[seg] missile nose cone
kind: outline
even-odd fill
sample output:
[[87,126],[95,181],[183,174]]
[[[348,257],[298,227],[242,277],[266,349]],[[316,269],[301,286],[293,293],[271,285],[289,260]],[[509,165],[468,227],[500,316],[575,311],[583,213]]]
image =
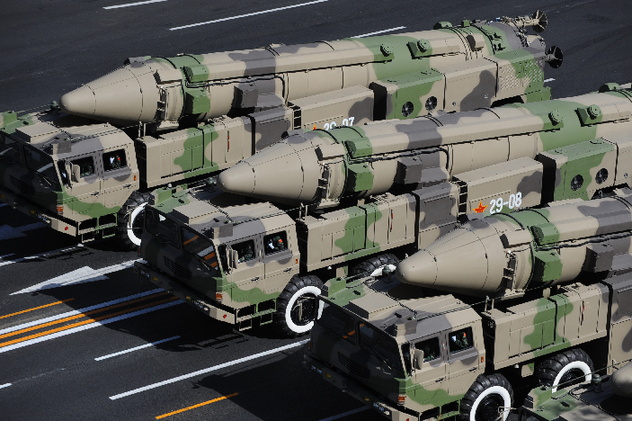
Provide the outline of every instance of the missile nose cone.
[[155,120],[159,94],[155,79],[150,67],[144,64],[122,67],[104,76],[86,84],[77,89],[62,96],[60,103],[62,109],[68,113],[94,119],[117,123],[142,122],[151,122]]
[[466,226],[457,229],[447,234],[428,246],[425,250],[421,250],[400,263],[398,269],[398,274],[402,282],[453,292],[466,293],[472,295],[485,295],[497,291],[502,282],[502,273],[506,265],[505,256],[501,240],[496,230],[484,221],[474,221]]
[[624,397],[632,398],[632,362],[626,364],[611,375],[610,379],[611,387],[614,393],[619,396]]
[[71,114],[93,116],[95,111],[95,103],[94,91],[85,85],[84,86],[63,95],[60,100],[60,104],[63,110]]
[[223,171],[218,178],[218,184],[223,191],[249,196],[253,194],[255,187],[255,172],[248,162],[242,161],[237,164]]
[[437,262],[434,255],[427,250],[423,249],[416,253],[412,256],[400,262],[397,267],[397,275],[400,280],[405,283],[423,285],[429,286],[434,284],[437,276]]
[[258,152],[245,160],[221,173],[219,177],[219,185],[226,192],[282,203],[293,205],[301,203],[312,203],[318,192],[318,181],[321,176],[321,168],[315,151],[315,147],[309,139],[305,139],[302,133],[283,140]]

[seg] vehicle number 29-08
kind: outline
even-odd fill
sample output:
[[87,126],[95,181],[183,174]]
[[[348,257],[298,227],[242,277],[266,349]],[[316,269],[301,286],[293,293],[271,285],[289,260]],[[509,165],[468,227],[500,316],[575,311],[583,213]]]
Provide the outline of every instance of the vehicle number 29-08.
[[522,192],[518,192],[515,194],[511,194],[507,200],[505,200],[501,197],[494,199],[490,200],[490,208],[489,210],[490,214],[501,212],[504,207],[511,209],[519,208],[522,204]]
[[[354,122],[355,117],[350,117],[342,120],[342,126],[352,126]],[[330,121],[332,122],[325,123],[323,127],[324,129],[325,130],[329,130],[334,128],[338,126],[338,124],[334,121]]]

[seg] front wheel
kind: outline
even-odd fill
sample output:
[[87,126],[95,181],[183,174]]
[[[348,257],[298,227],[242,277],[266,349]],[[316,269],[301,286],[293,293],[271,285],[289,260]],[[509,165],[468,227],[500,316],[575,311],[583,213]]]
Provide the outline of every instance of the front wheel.
[[142,233],[144,228],[144,214],[145,208],[150,198],[150,194],[135,191],[120,210],[118,216],[118,237],[120,241],[125,248],[130,250],[140,246]]
[[310,275],[306,276],[293,278],[288,284],[277,300],[277,310],[275,314],[275,323],[278,329],[283,336],[291,337],[300,335],[309,331],[313,326],[318,310],[318,297],[321,293],[323,284],[316,276]]
[[459,421],[485,421],[506,420],[513,401],[513,390],[508,380],[502,374],[492,374],[490,375],[479,375],[474,383],[461,400],[461,413],[459,416]]

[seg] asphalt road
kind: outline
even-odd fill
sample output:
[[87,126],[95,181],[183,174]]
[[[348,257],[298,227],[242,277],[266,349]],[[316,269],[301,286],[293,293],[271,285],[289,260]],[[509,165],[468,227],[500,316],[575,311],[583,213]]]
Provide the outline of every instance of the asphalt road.
[[[0,420],[196,420],[221,419],[244,420],[334,420],[379,420],[379,416],[307,372],[301,365],[303,338],[291,340],[272,339],[259,332],[235,332],[231,327],[208,319],[136,277],[128,266],[137,256],[133,253],[118,251],[109,243],[78,246],[73,239],[50,230],[0,204]],[[429,29],[438,19],[451,21],[531,14],[537,8],[548,13],[550,25],[543,35],[549,45],[560,45],[566,57],[561,69],[546,69],[555,98],[595,91],[603,82],[632,81],[632,11],[625,0],[482,2],[359,1],[339,0],[306,1],[292,0],[222,2],[167,0],[129,7],[107,8],[124,2],[108,1],[34,1],[4,3],[0,15],[0,110],[24,110],[44,106],[64,93],[119,66],[126,57],[206,52],[257,47],[272,43],[288,44],[355,36],[369,33]]]

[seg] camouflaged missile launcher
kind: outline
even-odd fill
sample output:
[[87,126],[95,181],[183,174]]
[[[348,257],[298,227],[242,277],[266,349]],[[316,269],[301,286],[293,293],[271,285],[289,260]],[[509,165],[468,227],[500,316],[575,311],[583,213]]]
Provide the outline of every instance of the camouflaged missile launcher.
[[[129,246],[139,246],[143,211],[151,191],[160,186],[195,183],[278,141],[286,130],[328,128],[388,118],[409,118],[441,110],[454,111],[507,102],[549,99],[549,89],[543,86],[543,67],[546,60],[555,68],[563,61],[559,48],[546,49],[541,36],[525,34],[528,26],[540,33],[548,23],[545,16],[538,14],[532,18],[504,18],[493,21],[467,21],[455,27],[444,21],[431,31],[288,46],[275,45],[260,49],[160,58],[130,58],[126,65],[63,96],[61,100],[62,113],[57,105],[49,112],[25,114],[5,113],[0,114],[0,174],[0,199],[68,234],[75,235],[84,241],[117,235]],[[61,160],[44,149],[49,181],[45,181],[28,162],[29,144],[40,142],[29,135],[14,135],[14,130],[25,124],[51,123],[61,131],[90,133],[82,147],[82,135],[73,136],[71,151]],[[99,148],[109,129],[100,135],[93,120],[103,120],[123,130],[134,146],[119,157],[129,166],[127,173],[138,174],[131,187],[127,177],[112,176],[103,161],[110,158],[107,142]],[[35,192],[42,192],[42,196],[35,200]],[[2,160],[8,154],[19,156]]]
[[[361,278],[335,278],[325,285],[323,312],[312,330],[305,358],[306,366],[327,381],[394,420],[417,419],[507,419],[510,408],[515,407],[513,387],[544,385],[553,391],[570,383],[590,382],[594,373],[608,374],[632,358],[629,337],[632,327],[632,311],[628,305],[632,297],[632,263],[629,246],[621,246],[631,235],[632,210],[628,199],[632,193],[628,190],[610,198],[560,205],[559,211],[596,213],[606,228],[604,233],[582,227],[589,235],[569,241],[568,247],[612,247],[615,256],[602,272],[596,273],[583,261],[568,264],[570,271],[583,267],[586,276],[579,275],[563,285],[536,289],[507,301],[488,300],[480,301],[466,294],[444,295],[427,284],[423,287],[403,284],[394,276]],[[469,251],[475,252],[481,245],[472,241],[450,264],[459,267],[461,275],[468,276],[470,260],[463,261]],[[512,214],[527,230],[530,210]],[[488,247],[490,266],[498,256]],[[403,274],[426,270],[420,266]],[[413,256],[400,263],[401,267],[417,257]],[[619,199],[625,202],[621,207],[611,202]],[[629,384],[624,382],[621,387],[629,392]],[[609,213],[615,221],[609,223]]]
[[[460,123],[470,128],[469,135],[453,133],[452,138],[461,141],[437,146],[437,126],[433,122],[428,135],[423,131],[414,133],[420,145],[429,144],[428,154],[418,154],[431,168],[423,168],[412,161],[411,166],[417,169],[422,183],[399,184],[397,189],[379,194],[364,195],[360,201],[353,197],[340,203],[346,205],[324,210],[304,207],[277,209],[293,218],[294,225],[288,225],[284,235],[297,241],[291,260],[271,258],[282,271],[286,287],[262,301],[251,299],[247,310],[228,306],[223,309],[234,313],[231,318],[249,328],[252,319],[260,319],[266,311],[274,308],[279,322],[287,326],[291,317],[277,312],[278,301],[288,287],[295,292],[306,282],[314,287],[335,276],[360,273],[369,274],[385,264],[397,263],[398,258],[414,253],[455,228],[461,219],[544,204],[556,187],[555,171],[548,171],[540,161],[538,151],[564,147],[580,141],[589,151],[598,132],[607,137],[614,152],[613,159],[603,164],[612,177],[591,181],[594,190],[584,189],[579,194],[606,194],[628,179],[619,172],[630,164],[624,158],[629,145],[623,133],[630,128],[630,102],[628,90],[610,86],[608,91],[563,100],[544,102],[537,110],[515,106],[449,115],[452,127],[441,126],[444,134],[458,131]],[[319,145],[316,149],[313,142],[333,138],[327,132],[311,132],[307,141],[287,139],[222,174],[219,182],[226,187],[226,176],[245,175],[246,181],[256,179],[257,188],[275,188],[272,183],[265,184],[257,172],[258,164],[263,163],[265,169],[278,168],[277,174],[267,180],[276,182],[276,192],[290,189],[293,184],[308,183],[313,176],[308,157],[332,159],[332,166],[344,161],[339,156],[327,155]],[[257,257],[248,263],[220,264],[238,295],[239,285],[265,285],[267,236],[279,234],[263,228],[244,236],[216,241],[215,248],[224,243],[226,249],[239,249],[251,241]],[[190,290],[191,281],[178,270],[143,245],[141,255],[147,262],[146,274],[153,274],[150,279],[163,277],[170,280],[173,292]],[[217,202],[222,195],[212,198],[199,196],[210,191],[193,192],[181,203],[171,201],[157,207],[163,221],[177,220],[178,207],[190,203],[190,207],[224,206]],[[177,255],[181,266],[194,268],[200,258],[186,249],[181,239],[169,245],[155,235],[147,234],[144,241],[172,249],[168,251]],[[604,110],[617,109],[599,124],[582,124],[576,111],[598,102]],[[392,138],[392,126],[400,123],[375,123],[362,129],[387,135],[380,139],[384,148],[396,147],[410,140],[406,137]],[[209,309],[219,305],[212,289],[205,292],[204,305]],[[300,154],[307,150],[306,157],[279,153],[283,148],[293,148]],[[463,170],[450,179],[444,167],[448,163],[453,168]],[[299,178],[291,171],[300,160],[304,176]],[[357,131],[353,128],[330,130],[332,136]],[[392,185],[394,174],[384,171],[386,182],[379,180],[384,185]],[[267,150],[285,158],[278,161],[268,160]],[[502,150],[500,163],[493,162],[493,151]],[[311,320],[301,320],[305,327],[294,333],[301,333],[309,329]],[[240,273],[242,267],[260,267],[252,275],[247,271]],[[601,169],[581,166],[581,171],[599,173]],[[335,151],[344,150],[345,145],[331,143]],[[569,198],[578,196],[574,190],[566,188]],[[488,138],[494,130],[496,135],[502,131],[506,136]],[[220,253],[229,263],[231,254],[225,251]],[[474,152],[478,146],[488,153],[481,155]],[[196,231],[196,235],[211,238],[209,233]],[[497,128],[488,123],[500,120],[502,124]],[[283,170],[284,164],[293,165],[288,173]],[[486,140],[464,142],[479,136]],[[513,125],[516,121],[524,122],[520,128]],[[293,259],[299,259],[298,273]],[[565,128],[570,135],[561,136]],[[289,178],[294,183],[284,184]],[[210,277],[209,273],[199,275]]]

